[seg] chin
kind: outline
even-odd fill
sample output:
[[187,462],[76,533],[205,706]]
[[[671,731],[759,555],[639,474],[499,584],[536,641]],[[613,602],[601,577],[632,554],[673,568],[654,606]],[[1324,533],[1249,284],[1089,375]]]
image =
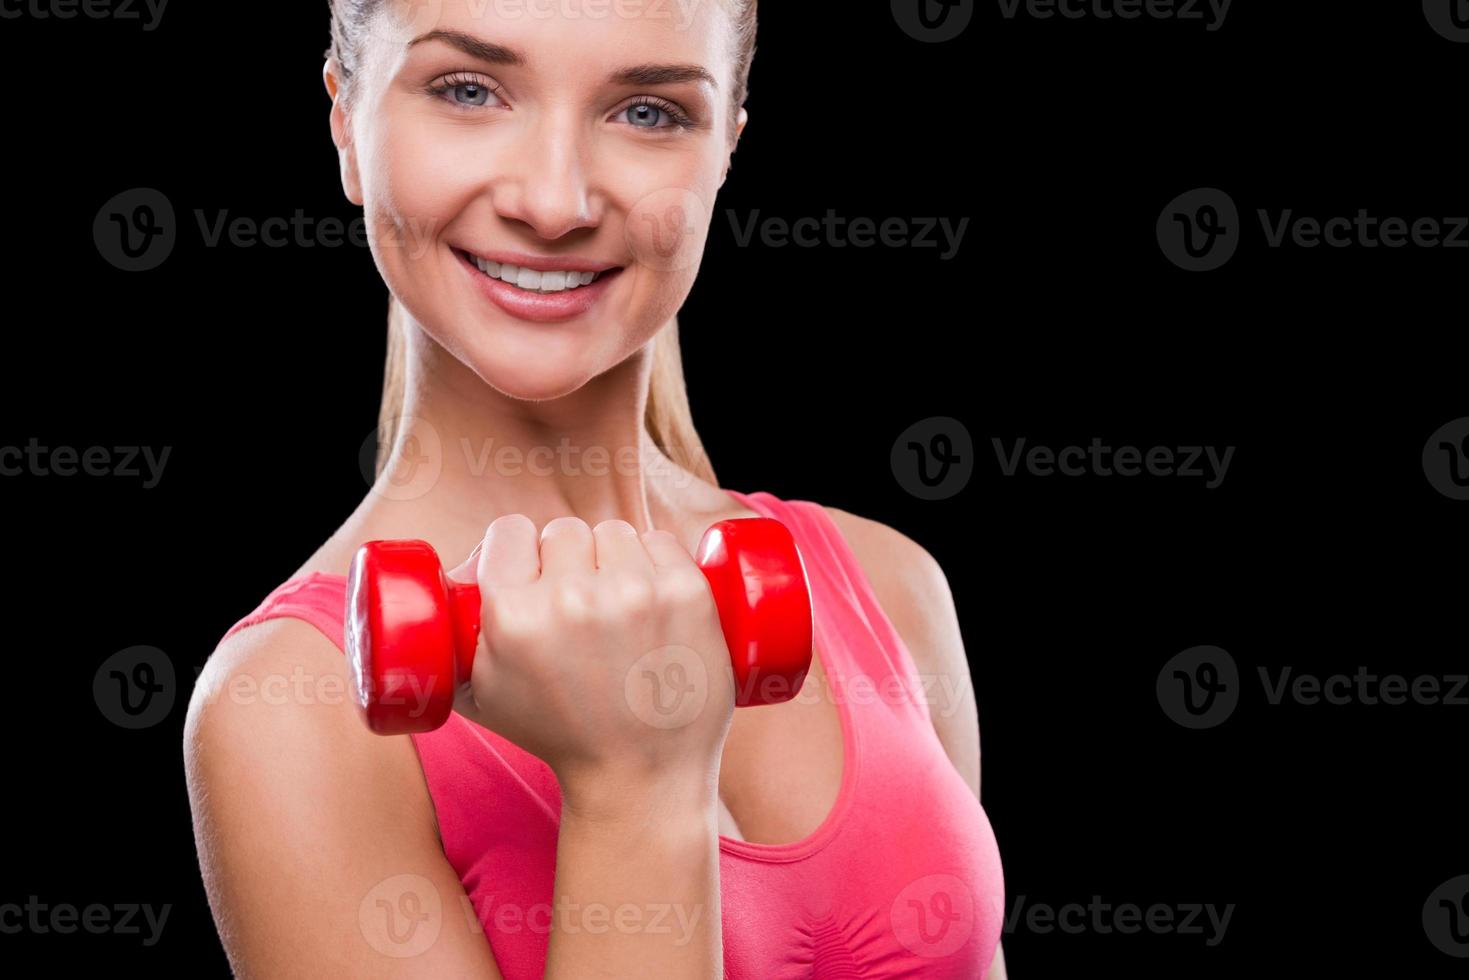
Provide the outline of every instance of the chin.
[[505,395],[519,400],[535,402],[557,399],[571,394],[584,387],[591,375],[564,361],[558,362],[545,362],[533,367],[521,361],[473,365],[475,372],[486,384]]
[[[434,310],[424,321],[425,330],[441,348],[491,388],[508,397],[530,402],[548,401],[571,395],[598,377],[622,363],[656,336],[660,322],[656,316],[634,325],[614,316],[557,323],[530,323],[507,315],[493,316],[471,305],[454,305]],[[668,316],[678,308],[674,302]]]

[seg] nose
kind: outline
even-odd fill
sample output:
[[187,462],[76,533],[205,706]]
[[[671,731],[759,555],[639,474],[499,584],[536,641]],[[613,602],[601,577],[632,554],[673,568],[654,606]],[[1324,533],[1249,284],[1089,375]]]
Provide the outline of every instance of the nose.
[[504,219],[523,223],[544,239],[555,240],[579,228],[594,227],[600,223],[604,198],[592,188],[589,178],[592,168],[590,137],[568,111],[547,110],[535,113],[510,137],[491,187],[494,209]]

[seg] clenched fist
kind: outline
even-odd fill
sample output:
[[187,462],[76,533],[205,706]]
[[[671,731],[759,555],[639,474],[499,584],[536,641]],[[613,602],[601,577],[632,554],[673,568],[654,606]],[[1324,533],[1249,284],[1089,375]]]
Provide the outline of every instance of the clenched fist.
[[460,582],[476,581],[481,592],[481,631],[470,679],[456,691],[455,710],[544,760],[559,777],[564,795],[595,786],[639,787],[672,781],[717,784],[718,765],[734,708],[734,678],[716,604],[704,572],[669,530],[640,533],[627,521],[607,520],[593,528],[576,516],[550,520],[538,536],[530,518],[516,513],[494,520],[475,554],[448,574]]

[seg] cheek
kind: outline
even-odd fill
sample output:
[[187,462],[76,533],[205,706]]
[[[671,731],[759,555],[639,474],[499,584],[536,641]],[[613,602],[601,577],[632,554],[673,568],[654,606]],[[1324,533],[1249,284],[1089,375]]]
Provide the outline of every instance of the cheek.
[[454,154],[423,134],[382,126],[373,142],[370,163],[364,170],[364,199],[374,245],[387,269],[398,270],[431,256],[447,224],[472,200],[475,188],[471,173]]
[[670,147],[667,152],[651,153],[644,149],[624,160],[610,161],[609,184],[616,187],[621,212],[625,217],[624,237],[629,253],[637,264],[653,271],[675,273],[697,266],[706,239],[717,186],[715,179],[719,162],[710,145],[685,149]]
[[659,166],[628,167],[622,172],[629,175],[620,191],[619,209],[623,246],[629,259],[628,269],[632,308],[661,325],[678,310],[692,287],[711,228],[718,185],[714,178],[718,162],[705,159],[704,153],[671,155]]

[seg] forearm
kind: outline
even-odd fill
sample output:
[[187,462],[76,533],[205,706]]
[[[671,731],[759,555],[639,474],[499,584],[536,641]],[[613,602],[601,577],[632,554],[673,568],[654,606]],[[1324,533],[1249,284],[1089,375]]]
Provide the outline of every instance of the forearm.
[[553,911],[546,980],[589,980],[635,976],[649,980],[715,980],[722,977],[722,943],[716,793],[681,789],[673,792],[637,793],[630,804],[584,806],[564,800],[558,842]]

